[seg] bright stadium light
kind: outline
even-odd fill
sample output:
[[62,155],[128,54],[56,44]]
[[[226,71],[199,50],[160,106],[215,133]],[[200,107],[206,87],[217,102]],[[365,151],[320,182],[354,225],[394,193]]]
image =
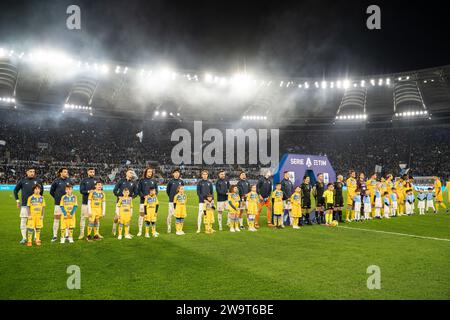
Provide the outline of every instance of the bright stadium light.
[[204,75],[205,82],[208,83],[212,83],[213,81],[213,76],[211,74],[207,73]]
[[375,86],[375,79],[371,79],[370,82],[372,86]]
[[326,81],[322,81],[321,83],[321,87],[322,89],[326,89],[327,87],[327,82]]
[[316,88],[319,88],[319,83],[316,81],[314,84]]
[[305,89],[308,89],[309,88],[309,84],[310,83],[306,82],[304,84]]
[[337,88],[341,88],[341,81],[337,81]]
[[378,86],[382,86],[383,82],[383,79],[380,78],[378,81]]
[[167,115],[167,112],[166,111],[162,111],[161,115],[164,117],[168,116]]
[[159,116],[160,112],[159,111],[155,111],[154,114],[155,116]]
[[2,48],[0,48],[0,57],[3,57],[5,54],[5,50]]
[[363,87],[365,87],[365,80],[361,80],[360,86]]
[[350,84],[350,81],[348,80],[344,80],[343,83],[343,88],[345,89],[349,88]]

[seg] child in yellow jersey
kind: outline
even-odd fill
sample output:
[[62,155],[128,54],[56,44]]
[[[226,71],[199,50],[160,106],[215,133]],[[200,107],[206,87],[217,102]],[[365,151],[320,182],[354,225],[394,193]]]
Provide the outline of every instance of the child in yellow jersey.
[[[85,239],[88,241],[96,240],[100,240],[99,233],[99,222],[101,218],[105,216],[106,204],[106,198],[104,193],[102,190],[102,186],[103,186],[101,181],[97,181],[94,190],[89,194],[88,199],[89,224],[88,227],[88,237]],[[94,232],[94,236],[91,235],[92,231]]]
[[237,186],[235,185],[231,185],[230,188],[228,195],[228,203],[230,222],[229,224],[230,228],[230,232],[240,232],[240,223],[239,218],[240,208],[239,210],[240,202],[241,200],[239,195]]
[[27,246],[30,247],[32,246],[33,232],[35,232],[35,242],[37,246],[41,246],[40,234],[43,227],[43,221],[45,205],[44,197],[40,195],[41,189],[40,185],[37,184],[32,187],[33,194],[27,198],[27,204],[28,209],[27,232]]
[[284,227],[282,219],[284,213],[283,198],[283,192],[281,189],[281,183],[277,183],[275,189],[272,193],[272,205],[274,217],[274,226],[278,228],[284,228]]
[[159,207],[159,202],[157,197],[155,188],[149,188],[149,195],[145,199],[144,203],[145,209],[145,225],[146,223],[145,232],[145,237],[150,239],[150,225],[151,227],[153,237],[158,237],[159,233],[156,230],[157,214]]
[[118,218],[119,225],[118,234],[118,239],[121,240],[122,238],[122,233],[124,229],[125,236],[124,234],[125,239],[133,239],[129,231],[133,208],[132,197],[130,197],[130,191],[127,187],[122,190],[122,196],[118,200],[116,204],[116,214]]
[[184,186],[180,185],[179,185],[177,189],[177,193],[174,197],[174,204],[176,223],[176,235],[183,235],[185,234],[183,230],[184,221],[187,214],[186,211],[187,196],[184,192]]
[[66,235],[68,235],[68,239],[69,243],[73,243],[73,231],[75,227],[75,213],[78,206],[76,197],[73,193],[73,187],[69,184],[65,187],[66,194],[61,197],[60,203],[60,207],[63,215],[61,221],[61,241],[60,239],[61,244],[64,244],[66,239]]
[[247,194],[246,199],[248,204],[247,208],[248,222],[248,230],[252,232],[258,231],[257,230],[255,226],[255,222],[256,216],[258,213],[259,196],[256,190],[258,190],[257,189],[256,185],[252,185],[251,188],[250,192]]
[[328,183],[327,188],[323,194],[323,196],[325,200],[325,208],[326,212],[325,217],[325,225],[330,227],[333,219],[334,195],[334,186],[332,183]]
[[300,227],[299,222],[302,216],[301,194],[301,189],[299,185],[295,189],[295,190],[290,199],[291,205],[292,206],[291,213],[293,220],[293,229],[300,229]]
[[210,234],[212,234],[214,231],[212,227],[215,221],[214,217],[215,209],[214,198],[212,194],[208,194],[204,202],[203,211],[203,222],[205,226],[205,233]]

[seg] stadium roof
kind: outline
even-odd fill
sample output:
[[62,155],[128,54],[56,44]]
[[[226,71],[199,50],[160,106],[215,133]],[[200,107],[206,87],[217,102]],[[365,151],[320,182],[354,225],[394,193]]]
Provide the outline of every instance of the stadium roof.
[[106,64],[77,61],[60,53],[51,52],[17,53],[11,50],[0,49],[0,106],[7,108],[45,109],[57,112],[84,112],[90,114],[118,114],[149,115],[154,118],[163,116],[182,119],[210,119],[268,121],[296,121],[305,119],[323,121],[360,120],[392,119],[417,116],[425,118],[432,116],[445,118],[450,115],[450,65],[428,69],[397,73],[366,76],[349,76],[343,79],[303,78],[283,78],[245,73],[231,75],[219,75],[189,70],[172,70],[168,67],[143,69],[116,64]]

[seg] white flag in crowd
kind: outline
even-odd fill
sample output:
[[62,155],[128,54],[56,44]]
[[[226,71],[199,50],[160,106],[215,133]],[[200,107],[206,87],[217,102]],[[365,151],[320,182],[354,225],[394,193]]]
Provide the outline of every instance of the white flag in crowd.
[[136,135],[139,139],[140,143],[142,143],[143,137],[143,131],[141,131],[136,134]]

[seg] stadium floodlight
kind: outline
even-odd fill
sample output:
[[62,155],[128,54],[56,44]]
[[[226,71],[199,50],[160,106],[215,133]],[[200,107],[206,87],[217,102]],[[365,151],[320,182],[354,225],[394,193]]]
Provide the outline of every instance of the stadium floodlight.
[[331,82],[330,84],[330,88],[334,88],[334,82]]
[[309,84],[310,83],[306,82],[304,84],[305,89],[308,89],[309,88]]
[[128,70],[128,67],[125,67],[123,73],[123,74],[127,74]]
[[398,80],[401,81],[402,79],[402,77],[399,77]]
[[341,81],[337,81],[337,88],[341,88]]
[[327,82],[326,81],[322,81],[321,83],[321,87],[322,89],[326,89],[327,87]]
[[350,84],[350,81],[348,80],[344,80],[343,83],[343,88],[345,89],[349,88]]
[[300,84],[299,83],[298,88],[302,88],[302,84]]
[[281,81],[279,86],[282,87],[284,82],[285,81]]
[[365,87],[365,80],[361,80],[360,85],[361,87]]
[[171,116],[173,116],[173,113],[171,112],[168,114]]
[[424,114],[427,114],[428,113],[426,109],[424,112]]
[[175,114],[179,117],[180,117],[180,113]]
[[355,88],[358,86],[357,83],[354,83],[353,86]]
[[378,81],[378,86],[382,86],[383,84],[383,79],[380,78]]
[[407,75],[406,80],[409,80],[411,78],[408,76]]
[[290,85],[291,83],[291,82],[287,82],[286,88],[287,87],[288,89]]
[[14,50],[10,50],[8,56],[9,54],[9,57],[13,56],[14,52]]
[[207,73],[204,75],[205,82],[207,83],[211,83],[213,80],[213,76],[211,74]]
[[156,116],[159,116],[160,112],[158,110],[154,112],[155,117]]
[[371,79],[370,82],[372,86],[375,86],[375,79]]
[[390,80],[391,82],[390,78],[387,78],[386,80],[386,84],[389,85],[390,85]]
[[120,73],[121,67],[120,66],[116,66],[115,71],[116,74]]
[[100,68],[101,73],[105,74],[109,72],[109,68],[106,64],[102,64]]
[[162,111],[161,115],[164,117],[168,116],[167,115],[167,112],[166,111]]
[[5,54],[5,52],[3,48],[0,48],[0,57],[3,57]]
[[319,83],[316,81],[314,84],[316,88],[319,88]]

